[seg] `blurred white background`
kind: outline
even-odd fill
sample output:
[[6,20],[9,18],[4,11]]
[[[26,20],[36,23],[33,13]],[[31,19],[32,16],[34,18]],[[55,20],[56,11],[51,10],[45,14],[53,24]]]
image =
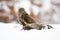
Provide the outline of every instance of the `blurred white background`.
[[[18,11],[19,11],[20,8],[24,8],[26,12],[33,17],[33,19],[35,19],[35,20],[40,23],[47,23],[47,24],[50,23],[50,24],[55,24],[55,23],[59,24],[60,23],[60,3],[59,3],[60,1],[59,0],[56,1],[56,0],[2,0],[0,1],[0,22],[2,20],[4,21],[4,20],[8,22],[11,22],[13,20],[17,19],[15,17],[16,17],[16,15],[19,13]],[[5,19],[4,19],[5,16]],[[7,15],[9,15],[7,16]],[[4,11],[3,11],[4,10]],[[15,18],[15,19],[14,18]],[[9,21],[8,21],[9,20]]]

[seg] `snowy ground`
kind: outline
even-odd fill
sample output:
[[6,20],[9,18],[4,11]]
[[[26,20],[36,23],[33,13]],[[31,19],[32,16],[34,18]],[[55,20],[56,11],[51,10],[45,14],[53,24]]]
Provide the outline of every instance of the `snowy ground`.
[[[53,29],[40,30],[36,30],[35,29],[33,30],[28,30],[30,31],[25,30],[27,31],[22,30],[22,32],[20,29],[21,25],[14,23],[5,23],[7,24],[3,23],[0,23],[0,40],[60,40],[60,24],[50,24],[55,28]],[[20,26],[20,27],[19,28],[19,26]]]

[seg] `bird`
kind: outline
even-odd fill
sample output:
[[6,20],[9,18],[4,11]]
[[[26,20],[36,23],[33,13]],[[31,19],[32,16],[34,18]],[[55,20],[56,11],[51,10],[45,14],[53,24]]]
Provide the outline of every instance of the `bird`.
[[[44,29],[46,27],[42,24],[36,23],[33,18],[29,15],[28,16],[28,12],[27,14],[24,8],[20,8],[18,12],[19,12],[17,17],[18,23],[23,25],[23,29],[26,30],[36,29],[39,30]],[[49,26],[49,29],[53,27]],[[48,26],[48,25],[47,24],[47,26]]]

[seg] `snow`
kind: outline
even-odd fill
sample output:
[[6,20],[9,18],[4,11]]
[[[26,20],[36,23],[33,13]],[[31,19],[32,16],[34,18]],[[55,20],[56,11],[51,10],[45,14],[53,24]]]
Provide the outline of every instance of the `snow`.
[[37,30],[33,29],[31,30],[27,30],[23,31],[25,30],[20,30],[22,27],[22,25],[15,23],[0,23],[0,40],[60,40],[60,26],[59,28],[60,24],[49,24],[51,25],[55,28],[54,29],[50,29],[42,30]]

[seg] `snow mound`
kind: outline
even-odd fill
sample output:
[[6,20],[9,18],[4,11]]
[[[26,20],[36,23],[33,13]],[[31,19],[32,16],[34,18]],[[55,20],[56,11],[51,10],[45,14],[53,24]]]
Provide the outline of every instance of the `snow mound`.
[[60,25],[58,24],[51,24],[54,28],[55,29],[51,29],[41,30],[37,30],[33,29],[31,30],[27,30],[23,31],[25,30],[20,30],[21,27],[22,29],[22,25],[14,23],[0,23],[0,40],[60,40],[60,26],[59,28]]

